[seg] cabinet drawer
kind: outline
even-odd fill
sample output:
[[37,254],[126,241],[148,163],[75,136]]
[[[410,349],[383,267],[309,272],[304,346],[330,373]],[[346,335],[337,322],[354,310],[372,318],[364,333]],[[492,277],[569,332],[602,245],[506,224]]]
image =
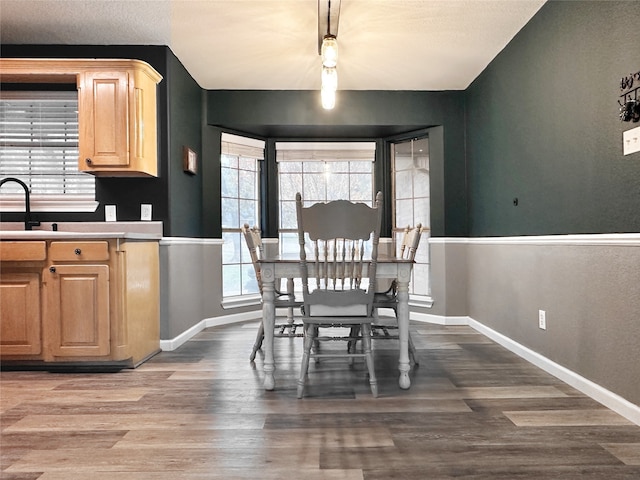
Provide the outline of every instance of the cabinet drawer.
[[50,256],[52,261],[105,261],[109,259],[109,250],[107,241],[99,241],[81,242],[77,241],[63,242],[56,241],[51,243],[50,248]]
[[42,241],[2,241],[0,244],[0,261],[42,261],[46,259],[46,242]]

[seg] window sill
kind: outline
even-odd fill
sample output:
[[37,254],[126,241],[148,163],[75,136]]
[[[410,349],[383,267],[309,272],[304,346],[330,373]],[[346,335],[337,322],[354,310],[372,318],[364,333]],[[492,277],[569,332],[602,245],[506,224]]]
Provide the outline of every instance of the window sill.
[[419,307],[424,308],[432,308],[434,302],[432,298],[427,296],[411,296],[409,302],[409,306]]
[[238,296],[232,297],[228,297],[223,299],[222,304],[223,309],[227,309],[260,305],[261,303],[261,296],[258,294],[254,294],[250,295]]
[[[31,212],[49,212],[53,213],[62,212],[95,212],[100,203],[89,197],[81,197],[69,199],[69,195],[53,195],[45,199],[34,197],[30,198],[30,208]],[[9,212],[25,212],[24,196],[19,195],[3,196],[0,205],[0,212],[6,213]]]

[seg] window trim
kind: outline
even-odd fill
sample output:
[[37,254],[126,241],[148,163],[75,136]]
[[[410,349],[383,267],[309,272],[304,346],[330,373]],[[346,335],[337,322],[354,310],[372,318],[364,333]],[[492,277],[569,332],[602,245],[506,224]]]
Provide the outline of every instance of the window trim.
[[[389,156],[390,164],[392,219],[392,235],[401,231],[402,226],[397,224],[397,206],[398,198],[396,181],[398,171],[396,168],[396,155],[395,146],[401,143],[407,143],[419,140],[426,139],[428,148],[427,157],[429,160],[431,152],[428,132],[420,132],[420,134],[416,133],[409,136],[405,136],[389,139]],[[412,281],[409,294],[410,296],[410,306],[425,308],[432,308],[433,304],[433,299],[431,295],[432,290],[431,259],[429,239],[431,236],[430,214],[429,217],[429,225],[423,225],[422,235],[427,235],[421,241],[420,245],[424,247],[425,242],[428,250],[428,262],[420,264],[428,265],[427,284],[428,293],[414,293],[415,279],[415,269],[412,273]],[[416,165],[413,150],[411,158],[413,165],[413,169],[404,171],[412,171],[417,168],[421,168],[426,170],[429,178],[431,174],[430,169],[423,164]],[[428,201],[430,210],[431,200],[431,195],[429,191]],[[410,199],[415,203],[416,198],[412,193]],[[413,223],[415,226],[415,217]]]
[[221,304],[223,309],[231,309],[243,307],[247,307],[260,305],[262,302],[262,298],[260,294],[254,294],[248,294],[231,296],[223,297]]
[[[261,173],[262,167],[265,157],[265,152],[266,142],[258,139],[236,135],[225,132],[221,132],[221,141],[220,158],[224,155],[237,157],[238,161],[242,158],[252,159],[256,161],[257,186],[257,209],[258,221],[260,221],[261,211],[261,204],[263,201],[261,194]],[[225,280],[224,275],[225,265],[238,265],[241,269],[245,265],[253,265],[249,262],[243,262],[241,254],[238,263],[224,263],[224,253],[221,260],[222,274],[222,279],[221,292],[222,300],[221,304],[224,309],[250,306],[254,306],[259,302],[261,298],[260,294],[252,293],[243,293],[231,295],[225,295]],[[223,226],[224,221],[221,216],[221,232],[223,240],[226,233],[238,234],[240,237],[240,249],[243,250],[246,246],[241,233],[242,224],[237,227],[229,227]],[[238,198],[232,197],[223,197],[226,198],[233,198],[238,201],[242,199],[238,195]],[[220,172],[222,176],[222,169],[228,167],[224,167],[221,162]],[[240,292],[243,288],[241,284]],[[239,166],[236,170],[240,171]]]

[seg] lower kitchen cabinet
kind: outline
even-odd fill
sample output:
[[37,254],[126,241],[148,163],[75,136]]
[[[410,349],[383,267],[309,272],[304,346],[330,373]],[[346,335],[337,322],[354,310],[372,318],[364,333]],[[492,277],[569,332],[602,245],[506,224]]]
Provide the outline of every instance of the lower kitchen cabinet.
[[24,248],[17,246],[20,242],[0,242],[0,257],[0,359],[3,367],[32,367],[59,368],[88,367],[114,369],[135,367],[159,351],[159,250],[157,241],[130,240],[125,238],[83,239],[57,239],[52,235],[53,239],[47,239],[41,259],[20,260]]
[[102,357],[110,354],[109,265],[56,265],[50,267],[47,273],[47,320],[50,337],[50,352],[53,357]]

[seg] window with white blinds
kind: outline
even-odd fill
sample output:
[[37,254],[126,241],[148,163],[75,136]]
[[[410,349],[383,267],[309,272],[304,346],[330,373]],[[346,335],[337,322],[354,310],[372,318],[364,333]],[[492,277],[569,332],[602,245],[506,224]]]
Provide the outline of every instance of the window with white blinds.
[[[78,171],[78,97],[76,91],[2,91],[0,95],[0,177],[15,177],[25,182],[31,191],[31,206],[33,211],[95,211],[95,178],[91,175]],[[10,182],[3,185],[0,194],[2,211],[21,211],[24,207],[24,192],[17,184]]]

